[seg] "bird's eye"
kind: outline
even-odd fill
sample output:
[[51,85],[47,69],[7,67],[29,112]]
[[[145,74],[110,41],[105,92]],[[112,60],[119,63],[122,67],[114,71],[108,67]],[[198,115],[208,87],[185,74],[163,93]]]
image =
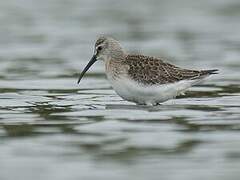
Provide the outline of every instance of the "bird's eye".
[[102,46],[100,46],[96,49],[99,51],[103,50],[102,49]]

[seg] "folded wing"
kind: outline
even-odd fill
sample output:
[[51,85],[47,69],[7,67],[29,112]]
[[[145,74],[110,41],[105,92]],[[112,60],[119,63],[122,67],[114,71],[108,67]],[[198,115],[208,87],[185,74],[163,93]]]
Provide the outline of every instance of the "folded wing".
[[146,85],[164,84],[173,83],[183,80],[188,80],[201,79],[212,74],[217,74],[218,69],[208,70],[201,70],[201,71],[185,69],[181,68],[165,62],[160,59],[157,58],[140,55],[128,55],[123,63],[125,63],[129,68],[128,73],[130,77],[134,80]]

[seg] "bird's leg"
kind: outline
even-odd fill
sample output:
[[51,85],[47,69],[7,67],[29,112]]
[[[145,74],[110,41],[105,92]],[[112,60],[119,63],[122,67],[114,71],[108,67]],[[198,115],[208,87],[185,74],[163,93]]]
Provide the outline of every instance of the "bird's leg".
[[144,103],[136,103],[137,106],[142,106],[140,107],[148,106],[148,104]]
[[160,106],[162,104],[158,102],[157,102],[152,105],[154,106]]

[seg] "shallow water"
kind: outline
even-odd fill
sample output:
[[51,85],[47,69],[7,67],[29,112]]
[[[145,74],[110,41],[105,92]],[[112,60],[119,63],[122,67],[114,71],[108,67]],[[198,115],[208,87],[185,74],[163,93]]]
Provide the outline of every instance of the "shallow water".
[[[79,1],[75,0],[12,0],[0,2],[0,119],[0,180],[7,180],[34,180],[117,179],[139,180],[143,179],[188,180],[223,180],[239,179],[240,157],[240,50],[240,3],[236,0],[191,1],[165,0],[118,1],[102,0]],[[132,52],[140,52],[148,55],[168,57],[170,62],[189,68],[204,69],[219,68],[221,73],[210,78],[203,84],[192,88],[187,94],[157,107],[137,106],[123,100],[116,95],[105,78],[103,66],[99,61],[77,86],[78,75],[92,55],[94,40],[101,34],[108,34],[120,40],[124,46]]]

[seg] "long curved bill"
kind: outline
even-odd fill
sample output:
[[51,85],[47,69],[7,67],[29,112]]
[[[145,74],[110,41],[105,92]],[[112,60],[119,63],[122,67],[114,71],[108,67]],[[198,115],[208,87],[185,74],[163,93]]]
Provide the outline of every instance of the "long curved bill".
[[93,56],[89,62],[81,73],[80,75],[77,83],[79,84],[81,80],[84,75],[88,70],[97,60],[96,55],[93,55]]

